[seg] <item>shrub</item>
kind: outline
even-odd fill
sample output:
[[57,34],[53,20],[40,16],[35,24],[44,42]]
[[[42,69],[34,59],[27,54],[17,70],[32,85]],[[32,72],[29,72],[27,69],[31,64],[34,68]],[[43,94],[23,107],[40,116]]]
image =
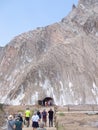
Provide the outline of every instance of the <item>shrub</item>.
[[65,114],[63,113],[59,113],[59,116],[65,116]]
[[0,110],[3,111],[3,104],[0,103]]

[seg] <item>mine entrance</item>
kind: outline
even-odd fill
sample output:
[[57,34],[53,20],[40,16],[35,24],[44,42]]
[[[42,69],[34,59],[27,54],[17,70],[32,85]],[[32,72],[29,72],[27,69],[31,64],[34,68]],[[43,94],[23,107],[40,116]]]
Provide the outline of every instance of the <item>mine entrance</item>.
[[43,105],[46,106],[52,106],[53,104],[53,98],[49,97],[47,97],[43,99]]
[[53,104],[53,98],[49,97],[46,97],[42,100],[38,100],[38,104],[44,106],[52,106]]

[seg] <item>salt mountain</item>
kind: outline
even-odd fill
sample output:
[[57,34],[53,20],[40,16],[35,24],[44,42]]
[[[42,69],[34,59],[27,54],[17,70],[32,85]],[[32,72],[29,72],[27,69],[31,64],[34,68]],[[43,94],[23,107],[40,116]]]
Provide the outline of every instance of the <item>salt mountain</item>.
[[36,104],[38,100],[43,99],[46,97],[51,97],[56,105],[79,104],[98,104],[98,0],[79,0],[77,7],[73,6],[72,10],[68,16],[64,18],[59,22],[45,27],[39,28],[35,30],[27,32],[17,36],[4,47],[0,49],[0,103],[14,104],[12,105],[25,103],[26,104]]

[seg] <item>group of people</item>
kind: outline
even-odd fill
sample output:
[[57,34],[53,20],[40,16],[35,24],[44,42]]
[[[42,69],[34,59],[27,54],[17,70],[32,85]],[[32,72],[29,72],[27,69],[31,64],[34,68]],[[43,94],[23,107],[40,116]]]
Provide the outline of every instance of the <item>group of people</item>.
[[50,107],[50,109],[47,113],[45,109],[43,110],[42,115],[42,120],[45,124],[46,127],[47,121],[47,116],[48,114],[49,123],[49,127],[53,127],[53,119],[54,113],[52,109]]
[[22,130],[23,124],[23,119],[20,113],[16,115],[18,116],[14,117],[13,115],[9,115],[8,118],[7,126],[7,130]]
[[42,112],[38,111],[34,111],[34,113],[31,119],[32,120],[32,124],[33,130],[37,128],[39,129],[37,130],[41,130],[39,128],[40,125],[38,124],[43,123],[46,128],[47,124],[47,117],[49,120],[49,127],[53,127],[53,121],[54,113],[52,109],[50,107],[50,110],[48,112],[44,109]]
[[21,113],[17,113],[19,114],[15,115],[15,118],[13,115],[9,115],[8,118],[8,126],[7,124],[8,129],[6,130],[22,130],[24,124],[25,125],[28,127],[29,127],[30,123],[30,119],[32,123],[32,126],[33,130],[37,129],[38,130],[47,130],[43,127],[45,126],[46,128],[47,124],[47,119],[49,119],[49,127],[53,127],[53,121],[54,113],[52,109],[51,110],[51,107],[49,111],[47,111],[44,109],[41,113],[38,109],[38,111],[34,111],[33,115],[32,116],[31,118],[31,113],[29,108],[26,108],[24,120]]

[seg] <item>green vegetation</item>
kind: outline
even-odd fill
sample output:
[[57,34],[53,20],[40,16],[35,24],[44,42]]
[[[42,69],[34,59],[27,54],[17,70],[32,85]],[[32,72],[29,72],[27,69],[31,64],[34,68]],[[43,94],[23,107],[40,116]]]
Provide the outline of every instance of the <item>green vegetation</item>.
[[0,110],[3,111],[3,104],[0,103]]
[[59,125],[61,124],[57,125],[57,130],[64,130],[66,129],[62,126],[64,125]]
[[18,112],[22,112],[20,113],[24,114],[24,110],[18,110]]
[[59,125],[58,130],[64,130],[66,129],[62,126],[60,126]]
[[1,104],[0,102],[0,128],[4,122],[4,109],[3,108],[4,104]]
[[59,113],[59,116],[65,116],[65,114],[63,113]]
[[31,117],[33,115],[34,111],[32,108],[31,113]]

